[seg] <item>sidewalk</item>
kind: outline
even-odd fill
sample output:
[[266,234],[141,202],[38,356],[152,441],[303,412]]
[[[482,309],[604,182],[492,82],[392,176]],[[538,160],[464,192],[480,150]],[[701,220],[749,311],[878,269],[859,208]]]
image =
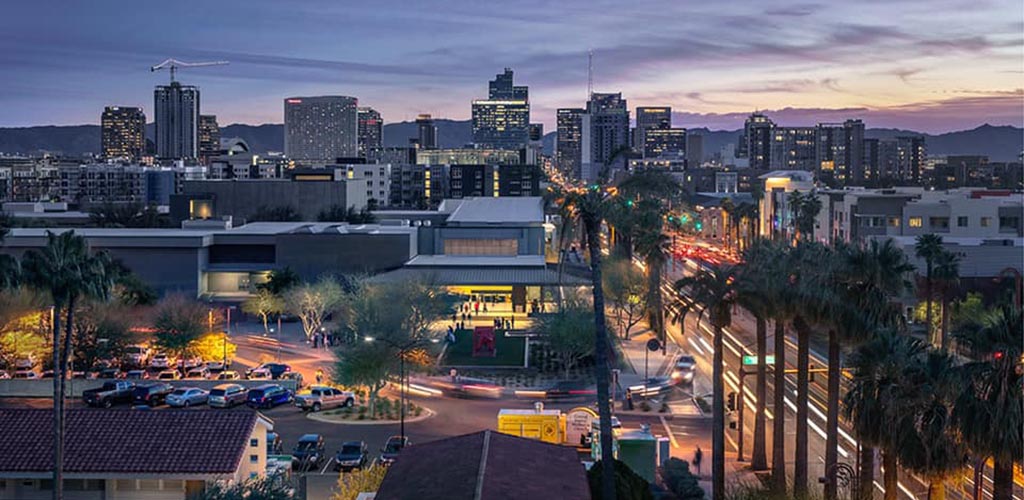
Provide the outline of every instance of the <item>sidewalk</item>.
[[669,374],[674,359],[679,355],[680,349],[674,342],[669,342],[666,355],[662,354],[663,350],[649,351],[646,345],[650,339],[655,338],[653,332],[646,329],[640,333],[634,334],[627,340],[616,338],[622,353],[629,365],[633,368],[633,373],[621,373],[619,377],[619,384],[620,388],[643,384],[646,378],[665,376]]

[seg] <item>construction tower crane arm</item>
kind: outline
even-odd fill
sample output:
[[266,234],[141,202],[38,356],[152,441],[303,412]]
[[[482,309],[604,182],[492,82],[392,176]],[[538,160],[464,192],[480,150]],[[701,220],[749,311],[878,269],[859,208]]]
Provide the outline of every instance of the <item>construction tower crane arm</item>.
[[173,58],[170,58],[150,68],[152,72],[165,69],[169,69],[170,73],[170,79],[172,83],[175,81],[175,76],[177,68],[187,68],[226,65],[229,64],[228,61],[215,61],[191,63],[180,61]]

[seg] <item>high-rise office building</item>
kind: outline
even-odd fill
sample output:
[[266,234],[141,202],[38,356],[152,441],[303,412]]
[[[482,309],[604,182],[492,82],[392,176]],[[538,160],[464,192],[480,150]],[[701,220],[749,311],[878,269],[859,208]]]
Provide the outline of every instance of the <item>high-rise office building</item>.
[[759,113],[753,113],[745,122],[744,131],[736,151],[736,157],[749,159],[749,168],[760,169],[768,169],[771,164],[771,151],[773,122],[764,115]]
[[489,82],[489,94],[487,100],[473,100],[472,105],[472,117],[473,141],[478,147],[498,149],[523,149],[528,142],[530,119],[530,111],[527,86],[513,86],[513,71],[507,67],[503,73],[496,75],[495,79]]
[[634,149],[640,153],[644,153],[646,141],[645,131],[651,129],[667,129],[671,128],[671,107],[663,106],[657,107],[636,107],[636,126],[634,130]]
[[687,133],[686,156],[686,164],[688,168],[696,168],[701,166],[703,162],[703,136],[698,134]]
[[566,176],[576,177],[580,175],[582,129],[583,120],[586,110],[579,108],[559,108],[556,115],[557,126],[555,156],[555,162],[558,169]]
[[630,143],[630,123],[627,102],[620,93],[594,93],[588,102],[587,111],[583,118],[582,157],[582,164],[606,165],[617,155],[624,160],[620,153],[623,148],[628,148]]
[[338,158],[350,158],[359,156],[358,139],[358,101],[356,97],[340,96],[319,96],[315,97],[289,97],[284,100],[285,132],[285,155],[301,163],[333,163]]
[[896,155],[895,168],[896,173],[901,180],[918,184],[922,182],[922,167],[927,156],[924,136],[900,136],[895,139],[895,151]]
[[198,144],[200,165],[208,165],[211,159],[219,155],[220,147],[220,129],[218,124],[216,115],[200,115],[198,131]]
[[818,178],[826,182],[839,186],[860,183],[864,181],[864,170],[863,166],[864,154],[864,123],[860,120],[847,120],[842,123],[821,123],[816,128],[816,163]]
[[368,107],[358,107],[358,152],[360,157],[366,158],[369,150],[382,147],[382,130],[383,124],[380,113],[372,108]]
[[154,93],[154,103],[156,146],[157,157],[164,159],[194,159],[198,157],[198,132],[200,109],[200,92],[198,87],[183,85],[175,81],[167,85],[156,86]]
[[529,126],[529,132],[528,137],[529,141],[534,142],[539,142],[543,141],[544,133],[544,127],[543,123],[531,123]]
[[687,142],[687,132],[685,128],[649,128],[642,134],[638,134],[638,136],[643,136],[644,140],[642,147],[643,158],[654,158],[672,156],[681,156],[685,157]]
[[420,149],[427,149],[429,150],[438,149],[438,129],[433,118],[430,114],[419,114],[416,120],[417,130],[417,143]]
[[145,115],[141,107],[131,107],[109,106],[104,109],[101,118],[101,148],[103,156],[108,159],[123,159],[133,162],[138,160],[145,152]]
[[774,170],[799,170],[812,171],[816,170],[816,139],[817,131],[815,127],[781,127],[775,126],[772,131],[771,151],[769,157],[770,168]]

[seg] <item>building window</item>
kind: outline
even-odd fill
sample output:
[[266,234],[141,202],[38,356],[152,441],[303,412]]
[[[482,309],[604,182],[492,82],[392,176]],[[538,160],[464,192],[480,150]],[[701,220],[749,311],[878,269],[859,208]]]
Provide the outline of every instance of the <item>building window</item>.
[[991,217],[981,217],[980,220],[980,226],[983,227],[989,227],[991,224]]
[[890,217],[888,220],[888,225],[891,227],[900,227],[900,218],[898,217]]
[[444,253],[447,255],[481,255],[504,256],[512,256],[518,254],[518,241],[515,239],[446,239],[444,242]]
[[258,463],[259,461],[259,455],[250,455],[249,460],[250,458],[250,463]]
[[999,222],[1000,230],[1011,229],[1019,229],[1020,225],[1020,217],[1000,217]]
[[916,217],[910,217],[908,220],[908,227],[917,228],[921,228],[923,224],[923,218],[918,216]]
[[929,217],[929,224],[931,228],[945,229],[949,228],[949,217]]
[[966,216],[959,216],[957,219],[957,227],[967,227],[968,225],[968,217]]
[[259,445],[259,440],[258,438],[254,438],[250,440],[250,446],[253,447],[258,447]]

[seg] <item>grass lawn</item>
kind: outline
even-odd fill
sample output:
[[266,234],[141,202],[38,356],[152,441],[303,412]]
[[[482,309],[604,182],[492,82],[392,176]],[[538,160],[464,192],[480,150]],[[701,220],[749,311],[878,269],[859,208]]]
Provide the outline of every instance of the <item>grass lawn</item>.
[[495,331],[496,357],[472,357],[472,330],[465,329],[455,331],[456,342],[448,347],[443,365],[450,366],[473,366],[490,367],[503,366],[520,367],[524,365],[526,339],[522,337],[504,337],[504,331]]

